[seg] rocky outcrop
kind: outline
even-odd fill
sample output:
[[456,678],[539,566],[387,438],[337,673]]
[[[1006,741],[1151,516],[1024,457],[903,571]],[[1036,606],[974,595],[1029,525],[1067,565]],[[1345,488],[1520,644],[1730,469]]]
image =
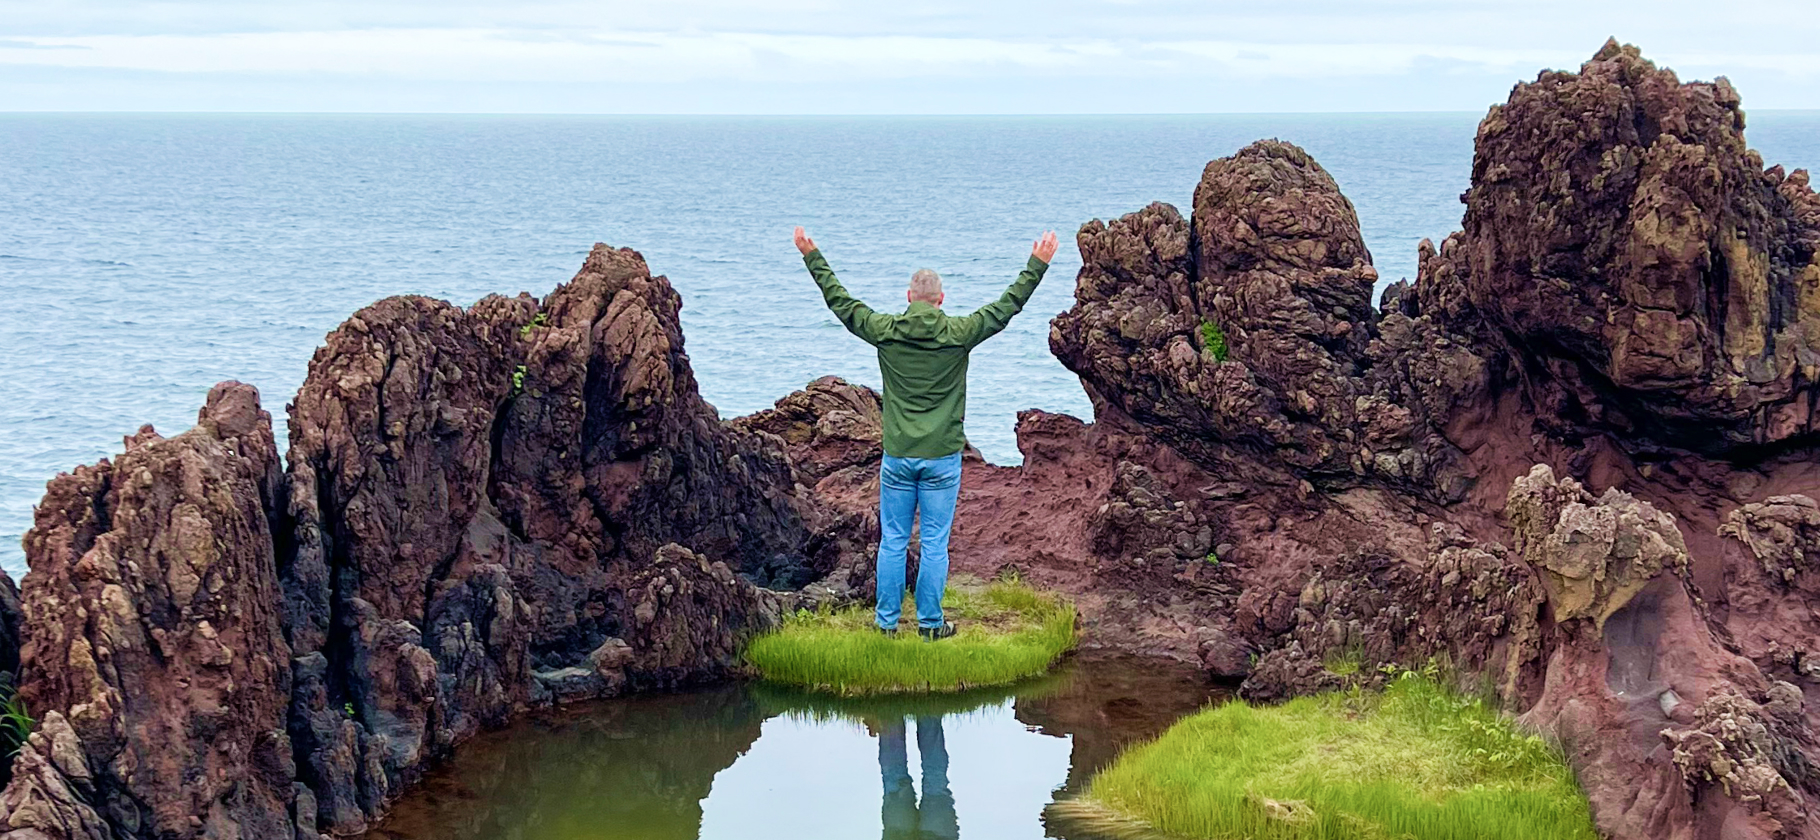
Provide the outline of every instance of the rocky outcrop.
[[679,297],[635,252],[597,246],[578,276],[543,299],[491,297],[467,309],[419,297],[392,298],[364,309],[328,337],[292,407],[289,471],[281,474],[270,422],[252,388],[229,382],[213,391],[195,429],[167,441],[145,428],[118,458],[55,479],[26,542],[24,698],[45,723],[20,755],[20,776],[1,795],[0,837],[312,837],[360,834],[431,765],[464,740],[533,706],[726,677],[744,638],[776,623],[794,598],[757,584],[797,586],[836,567],[845,537],[813,531],[832,516],[804,494],[783,443],[772,435],[722,424],[697,392],[678,324]]
[[[971,467],[964,480],[953,555],[957,568],[988,575],[1010,570],[1077,596],[1090,648],[1098,643],[1195,659],[1254,698],[1276,698],[1370,679],[1379,665],[1442,662],[1497,691],[1531,725],[1564,741],[1604,830],[1616,837],[1815,837],[1817,714],[1803,698],[1820,672],[1811,552],[1820,487],[1805,408],[1812,400],[1807,295],[1818,215],[1805,173],[1766,169],[1744,145],[1738,99],[1725,81],[1687,85],[1614,43],[1576,73],[1543,73],[1482,124],[1464,231],[1420,248],[1418,277],[1391,285],[1372,311],[1372,272],[1352,210],[1329,175],[1297,147],[1263,141],[1206,167],[1190,219],[1162,203],[1081,229],[1076,305],[1052,322],[1051,349],[1081,377],[1096,409],[1092,425],[1034,411],[1020,418],[1021,467]],[[1197,560],[1204,526],[1215,551]]]
[[[22,658],[22,697],[46,722],[19,759],[20,772],[4,798],[11,806],[0,820],[0,836],[283,837],[293,834],[293,749],[284,724],[292,658],[283,638],[273,531],[282,482],[269,419],[250,386],[227,382],[211,391],[194,429],[167,441],[147,427],[129,439],[123,456],[53,479],[24,544],[32,567],[23,596],[27,636]],[[94,833],[101,820],[115,833]]]
[[1557,622],[1590,617],[1598,628],[1665,572],[1682,579],[1689,574],[1688,551],[1674,518],[1612,487],[1596,500],[1572,479],[1557,481],[1550,466],[1538,465],[1513,484],[1505,506],[1517,551],[1542,575],[1553,617]]
[[1360,237],[1356,214],[1330,175],[1301,149],[1281,141],[1263,141],[1209,164],[1196,191],[1192,223],[1168,205],[1156,204],[1108,224],[1089,222],[1076,238],[1084,261],[1074,307],[1054,320],[1049,343],[1059,360],[1080,375],[1097,405],[1108,403],[1213,472],[1274,467],[1303,478],[1339,488],[1369,477],[1399,484],[1425,496],[1451,501],[1463,493],[1471,476],[1455,448],[1427,422],[1428,411],[1452,404],[1443,387],[1428,401],[1408,399],[1414,384],[1442,384],[1461,391],[1475,387],[1484,363],[1446,344],[1431,379],[1410,380],[1405,364],[1372,362],[1435,340],[1403,318],[1381,336],[1370,300],[1377,274]]
[[1745,504],[1730,512],[1719,529],[1726,576],[1726,626],[1741,651],[1769,673],[1786,680],[1802,683],[1820,683],[1820,613],[1815,612],[1820,600],[1820,506],[1808,495],[1770,496],[1763,501]]
[[[1576,73],[1544,72],[1481,123],[1463,231],[1419,248],[1419,272],[1371,301],[1375,275],[1352,208],[1329,173],[1294,144],[1265,140],[1207,165],[1189,218],[1163,203],[1081,229],[1076,305],[1052,322],[1051,349],[1083,379],[1094,422],[1034,411],[1019,416],[1020,467],[966,460],[951,562],[959,572],[1018,575],[1075,596],[1090,649],[1108,647],[1193,660],[1253,698],[1275,698],[1368,680],[1384,666],[1440,665],[1482,685],[1568,752],[1603,831],[1614,838],[1820,838],[1820,710],[1806,698],[1820,689],[1820,486],[1814,428],[1820,204],[1803,173],[1766,168],[1744,144],[1741,103],[1727,82],[1685,84],[1628,48],[1610,43]],[[752,417],[724,424],[697,394],[677,318],[679,297],[635,252],[597,246],[576,278],[544,299],[492,297],[466,309],[422,298],[382,300],[330,335],[292,409],[289,471],[280,476],[268,426],[248,388],[224,384],[193,431],[166,441],[142,432],[122,457],[54,480],[28,543],[21,674],[41,720],[1,798],[0,838],[357,834],[453,745],[532,706],[726,676],[740,640],[806,598],[867,597],[876,532],[877,394],[828,378]]]
[[1578,72],[1545,72],[1487,115],[1480,127],[1460,246],[1446,253],[1454,282],[1421,292],[1424,307],[1441,299],[1472,310],[1486,340],[1501,332],[1526,364],[1528,396],[1559,435],[1601,430],[1686,450],[1719,453],[1799,438],[1814,431],[1812,412],[1820,319],[1820,204],[1803,173],[1770,168],[1746,146],[1740,96],[1726,79],[1686,84],[1642,58],[1636,48],[1611,42]]
[[726,673],[738,639],[776,619],[781,607],[751,583],[799,585],[833,567],[828,540],[808,530],[814,507],[799,495],[784,448],[775,438],[723,425],[698,394],[679,331],[679,298],[663,277],[652,277],[638,253],[599,246],[575,278],[543,300],[489,298],[466,310],[422,298],[390,299],[357,314],[319,350],[293,410],[290,494],[296,526],[296,561],[285,570],[298,685],[290,715],[303,780],[317,792],[324,831],[358,833],[433,760],[483,727],[495,726],[526,705],[611,695],[625,689],[673,686]]
[[839,377],[823,377],[777,401],[776,406],[732,421],[733,427],[772,434],[783,440],[804,484],[812,487],[833,473],[856,467],[874,469],[882,454],[882,406],[880,394],[869,387],[852,384]]

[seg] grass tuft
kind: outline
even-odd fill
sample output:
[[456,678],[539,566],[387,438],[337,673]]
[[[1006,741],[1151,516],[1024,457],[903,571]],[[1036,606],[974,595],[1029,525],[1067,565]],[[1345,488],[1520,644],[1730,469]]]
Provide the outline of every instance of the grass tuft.
[[1381,692],[1350,691],[1300,698],[1272,708],[1233,702],[1189,716],[1153,742],[1133,748],[1093,778],[1082,798],[1052,804],[1050,817],[1113,837],[1203,840],[1334,840],[1358,838],[1413,838],[1417,840],[1596,840],[1588,805],[1560,751],[1540,738],[1518,732],[1506,718],[1479,700],[1458,696],[1424,674],[1407,672]]
[[985,585],[959,578],[951,582],[944,599],[944,613],[961,627],[956,637],[925,643],[916,634],[913,606],[908,605],[897,636],[887,637],[874,630],[873,609],[868,605],[816,612],[801,611],[786,619],[781,629],[752,640],[744,657],[768,681],[847,696],[960,691],[1011,683],[1047,672],[1075,643],[1075,610],[1071,603],[1011,578]]
[[29,712],[22,697],[8,675],[0,674],[0,756],[9,759],[17,754],[27,740],[36,722]]
[[1220,327],[1211,321],[1203,321],[1200,327],[1203,351],[1210,355],[1217,361],[1226,361],[1228,354],[1228,346],[1226,337]]

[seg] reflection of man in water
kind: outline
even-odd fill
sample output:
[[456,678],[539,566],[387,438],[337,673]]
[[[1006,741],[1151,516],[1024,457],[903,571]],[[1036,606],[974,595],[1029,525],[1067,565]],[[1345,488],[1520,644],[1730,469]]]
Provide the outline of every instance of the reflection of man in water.
[[887,718],[879,727],[879,762],[883,784],[882,820],[884,840],[957,840],[958,829],[953,797],[948,784],[948,759],[940,716],[920,716],[916,718],[917,739],[922,771],[922,795],[919,807],[908,770],[905,719],[901,716]]

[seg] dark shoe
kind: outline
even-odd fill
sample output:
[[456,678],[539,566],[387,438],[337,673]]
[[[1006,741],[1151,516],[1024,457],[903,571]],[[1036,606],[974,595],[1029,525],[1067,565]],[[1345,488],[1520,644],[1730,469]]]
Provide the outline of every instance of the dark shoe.
[[919,634],[923,641],[936,641],[954,636],[957,632],[956,625],[950,621],[945,621],[939,627],[931,628],[919,628]]
[[889,638],[893,638],[897,636],[898,632],[896,628],[886,628],[875,626],[875,628],[880,634]]

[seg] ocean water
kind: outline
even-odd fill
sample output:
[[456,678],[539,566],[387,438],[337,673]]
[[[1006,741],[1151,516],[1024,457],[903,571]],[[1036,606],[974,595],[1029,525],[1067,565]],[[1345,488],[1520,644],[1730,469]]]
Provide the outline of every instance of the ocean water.
[[[592,242],[634,247],[681,292],[687,345],[705,397],[729,417],[757,410],[822,374],[879,384],[873,354],[828,315],[790,242],[791,226],[805,224],[851,291],[881,308],[899,304],[910,272],[928,266],[944,275],[950,310],[966,312],[996,297],[1024,263],[1031,241],[1047,228],[1063,234],[1064,247],[1040,290],[1006,332],[974,352],[968,435],[993,462],[1015,463],[1014,413],[1032,407],[1085,415],[1090,411],[1077,380],[1047,353],[1047,319],[1070,306],[1078,258],[1069,235],[1090,218],[1108,219],[1165,200],[1187,213],[1202,166],[1262,137],[1298,142],[1329,169],[1358,209],[1365,237],[1385,283],[1414,273],[1416,243],[1457,228],[1478,114],[1094,117],[855,118],[0,114],[0,567],[17,577],[24,565],[20,541],[48,478],[119,451],[121,437],[150,422],[168,436],[189,427],[210,385],[229,378],[256,384],[279,423],[322,337],[358,308],[385,296],[415,292],[467,304],[489,293],[546,292],[575,273]],[[1753,113],[1749,137],[1769,161],[1796,167],[1820,165],[1820,112]]]

